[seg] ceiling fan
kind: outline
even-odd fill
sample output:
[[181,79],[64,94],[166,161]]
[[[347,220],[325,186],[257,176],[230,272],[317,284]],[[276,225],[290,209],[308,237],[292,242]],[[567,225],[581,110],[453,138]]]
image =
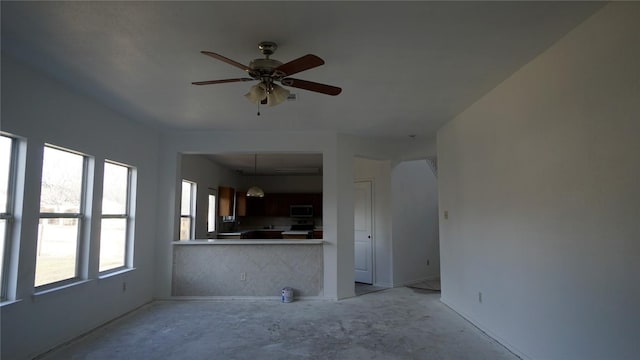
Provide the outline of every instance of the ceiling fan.
[[273,106],[283,102],[289,96],[289,91],[275,83],[279,81],[282,85],[320,93],[334,96],[340,94],[342,89],[338,87],[289,77],[294,74],[323,65],[324,61],[316,55],[308,54],[284,64],[279,61],[270,58],[277,48],[277,43],[265,41],[258,44],[259,49],[266,58],[253,59],[247,66],[223,56],[209,51],[201,51],[201,53],[246,71],[249,77],[191,82],[195,85],[205,85],[238,82],[252,81],[256,80],[260,82],[253,86],[245,96],[250,102]]

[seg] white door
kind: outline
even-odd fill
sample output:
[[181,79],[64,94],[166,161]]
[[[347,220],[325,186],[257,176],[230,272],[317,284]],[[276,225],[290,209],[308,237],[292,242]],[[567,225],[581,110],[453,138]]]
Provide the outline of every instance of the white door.
[[355,212],[354,217],[355,241],[355,281],[369,284],[373,284],[373,250],[372,227],[372,185],[371,181],[360,181],[355,182],[354,203]]

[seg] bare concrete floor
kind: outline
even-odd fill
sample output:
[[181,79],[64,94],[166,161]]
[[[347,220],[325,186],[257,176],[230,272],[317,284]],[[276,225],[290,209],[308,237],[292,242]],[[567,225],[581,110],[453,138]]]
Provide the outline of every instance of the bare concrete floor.
[[518,359],[514,355],[441,303],[437,292],[405,288],[396,288],[376,292],[340,301],[298,301],[292,302],[231,300],[219,301],[160,301],[152,303],[128,315],[94,331],[82,338],[47,354],[42,359],[275,359]]

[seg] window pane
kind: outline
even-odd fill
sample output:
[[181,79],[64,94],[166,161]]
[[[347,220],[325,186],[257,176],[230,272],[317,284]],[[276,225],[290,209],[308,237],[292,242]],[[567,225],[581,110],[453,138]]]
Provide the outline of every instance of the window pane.
[[79,213],[81,208],[81,201],[83,174],[83,156],[45,146],[44,149],[40,212],[69,213]]
[[216,219],[216,196],[214,195],[209,195],[208,200],[208,232],[213,232],[215,231]]
[[37,256],[36,263],[35,286],[38,286],[58,281],[72,278],[76,276],[76,262],[78,231],[78,219],[60,218],[50,218],[46,219],[40,219],[38,231]]
[[191,197],[192,199],[191,190],[192,188],[190,183],[186,181],[183,181],[182,184],[181,210],[181,215],[190,215],[191,209]]
[[102,219],[101,227],[100,256],[99,270],[100,272],[123,266],[125,265],[126,233],[127,219]]
[[102,214],[127,214],[128,168],[124,166],[109,163],[105,163],[104,174]]
[[189,217],[181,217],[180,226],[180,240],[186,240],[190,238],[191,220]]
[[0,212],[8,212],[8,192],[10,171],[11,161],[11,155],[12,139],[8,137],[4,136],[0,136]]

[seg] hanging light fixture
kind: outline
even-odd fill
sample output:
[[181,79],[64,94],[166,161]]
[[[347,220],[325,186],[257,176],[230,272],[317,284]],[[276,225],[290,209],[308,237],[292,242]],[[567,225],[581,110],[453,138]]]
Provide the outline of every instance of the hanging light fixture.
[[[256,186],[253,186],[248,189],[246,196],[249,197],[257,197],[261,198],[265,196],[264,192],[261,188]],[[255,154],[254,157],[254,176],[257,175],[257,154]]]

